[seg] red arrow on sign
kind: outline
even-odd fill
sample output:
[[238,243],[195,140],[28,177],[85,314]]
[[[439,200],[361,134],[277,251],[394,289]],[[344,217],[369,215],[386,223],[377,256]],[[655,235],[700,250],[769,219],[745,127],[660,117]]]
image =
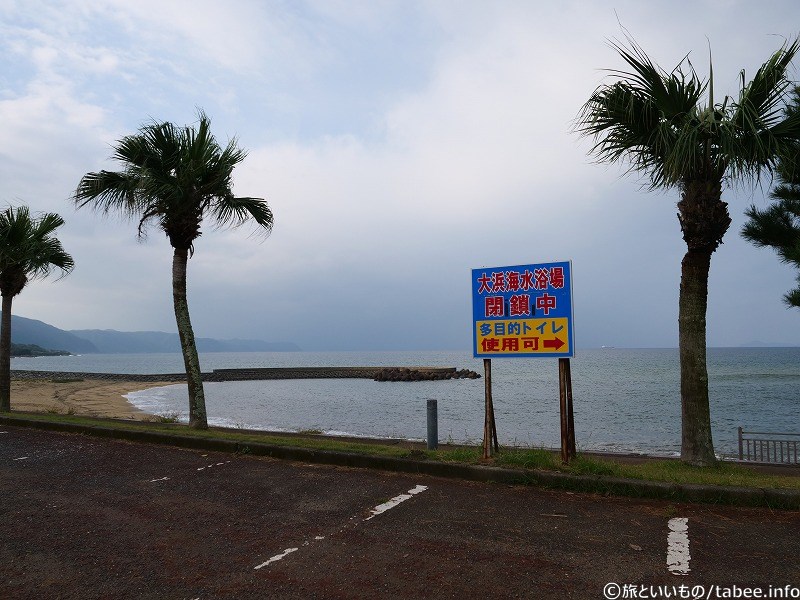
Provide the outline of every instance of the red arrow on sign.
[[564,346],[565,342],[558,338],[543,341],[543,348],[551,348],[557,350]]

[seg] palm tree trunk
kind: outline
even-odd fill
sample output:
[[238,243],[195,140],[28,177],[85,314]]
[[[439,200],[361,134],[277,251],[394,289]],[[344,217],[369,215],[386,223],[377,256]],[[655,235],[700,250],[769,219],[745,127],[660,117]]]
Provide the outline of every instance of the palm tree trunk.
[[0,412],[10,412],[10,363],[11,341],[11,314],[13,295],[2,295],[2,317],[0,320]]
[[706,321],[709,275],[711,256],[720,244],[731,222],[726,203],[721,200],[721,180],[712,178],[684,181],[681,201],[677,204],[683,237],[687,245],[687,252],[683,259],[679,299],[679,347],[681,378],[682,433],[681,457],[684,462],[699,466],[713,465],[716,461],[712,440],[706,359]]
[[173,297],[176,320],[184,361],[188,385],[190,426],[197,429],[207,429],[208,425],[204,393],[198,355],[189,313],[186,290],[186,277],[188,258],[188,249],[175,248],[173,259]]
[[706,320],[708,280],[711,252],[688,250],[683,260],[679,300],[679,347],[681,379],[682,433],[681,458],[684,462],[698,466],[708,466],[715,463],[711,429],[706,358]]

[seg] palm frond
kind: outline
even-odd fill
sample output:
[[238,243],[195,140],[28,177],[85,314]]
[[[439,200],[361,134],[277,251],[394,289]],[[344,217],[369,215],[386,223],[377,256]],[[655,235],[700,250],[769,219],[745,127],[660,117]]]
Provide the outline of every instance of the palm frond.
[[742,88],[738,100],[733,102],[733,113],[730,120],[745,133],[774,127],[782,120],[785,106],[784,101],[793,83],[787,79],[787,70],[799,48],[797,39],[792,43],[784,46],[777,51],[760,67],[751,81],[746,83],[744,70],[740,74]]
[[778,158],[800,139],[800,113],[788,114],[785,110],[787,97],[794,86],[788,77],[788,68],[800,48],[797,39],[790,44],[786,44],[773,54],[758,70],[750,82],[746,83],[744,70],[740,75],[742,86],[739,98],[731,102],[731,110],[728,120],[731,128],[720,139],[720,152],[730,157],[730,176],[739,179],[758,180],[764,171],[775,172]]
[[144,236],[148,224],[155,223],[166,232],[174,247],[190,248],[201,232],[201,223],[207,215],[216,226],[237,226],[251,218],[266,232],[272,227],[272,216],[267,205],[253,204],[254,198],[236,199],[232,193],[232,174],[234,169],[246,156],[246,151],[238,147],[235,139],[230,140],[223,149],[210,131],[210,118],[200,109],[196,126],[178,127],[171,123],[151,122],[142,126],[137,134],[122,138],[117,144],[113,157],[124,169],[118,172],[89,173],[81,180],[74,198],[78,207],[91,206],[102,213],[119,212],[125,216],[139,219],[139,235]]
[[119,212],[125,216],[135,216],[139,210],[138,196],[140,183],[134,175],[124,172],[112,172],[103,170],[99,172],[86,174],[80,181],[73,198],[78,208],[90,206],[95,210],[104,214],[111,212]]
[[236,197],[232,196],[221,198],[211,206],[211,216],[218,227],[238,227],[252,220],[263,234],[267,235],[271,232],[273,225],[273,214],[267,203],[263,199],[248,197]]
[[[691,141],[696,137],[697,117],[697,105],[707,85],[699,79],[690,63],[684,59],[669,74],[659,68],[632,39],[628,38],[630,49],[617,42],[610,44],[630,67],[631,71],[609,70],[616,82],[599,86],[580,110],[577,131],[596,140],[590,152],[603,162],[629,161],[630,170],[650,175],[651,187],[669,187],[680,183],[683,173],[682,164],[698,162],[696,143]],[[688,69],[684,70],[683,63],[688,63]]]
[[[599,86],[579,112],[577,130],[581,134],[595,139],[590,152],[603,162],[627,162],[630,170],[649,176],[651,188],[669,188],[689,181],[758,180],[763,171],[772,172],[777,168],[778,157],[800,141],[800,112],[784,115],[783,108],[791,83],[787,77],[787,70],[798,49],[798,40],[783,46],[764,63],[750,83],[746,84],[742,74],[742,90],[737,101],[726,96],[720,103],[714,101],[709,83],[699,79],[687,56],[670,73],[661,70],[629,36],[626,44],[614,43],[610,44],[631,69],[610,71],[615,82]],[[710,97],[705,102],[703,96],[707,91]]]
[[74,260],[64,249],[61,243],[54,235],[55,231],[64,224],[63,218],[55,213],[44,213],[36,217],[32,216],[28,207],[24,206],[17,207],[9,206],[0,215],[0,286],[4,293],[15,295],[20,292],[27,282],[34,279],[46,277],[56,269],[62,270],[62,275],[68,274],[74,267]]
[[[609,70],[610,73],[615,74],[623,81],[637,89],[646,97],[651,98],[665,119],[670,120],[675,117],[680,117],[695,108],[707,85],[699,79],[687,55],[669,74],[658,67],[635,41],[628,35],[627,40],[631,47],[630,50],[618,42],[610,42],[611,47],[633,68],[632,72],[617,70]],[[684,72],[683,64],[688,65],[688,71]]]

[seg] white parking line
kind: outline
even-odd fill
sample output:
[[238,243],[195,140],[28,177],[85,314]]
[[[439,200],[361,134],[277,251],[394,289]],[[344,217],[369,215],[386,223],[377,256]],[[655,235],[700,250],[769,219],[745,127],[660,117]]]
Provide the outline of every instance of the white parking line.
[[289,548],[285,550],[281,553],[272,557],[265,562],[254,567],[255,571],[274,562],[276,562],[282,559],[289,554],[298,550],[298,548]]
[[23,457],[21,457],[13,459],[13,460],[17,461],[24,460],[28,459],[30,457],[25,456]]
[[687,575],[690,570],[689,564],[690,558],[688,530],[688,518],[671,518],[668,524],[669,531],[668,536],[667,567],[672,574],[679,575]]
[[[417,485],[406,493],[397,496],[388,501],[373,508],[369,517],[364,518],[361,522],[365,522],[395,507],[401,503],[428,489],[427,486]],[[254,567],[257,570],[270,564],[279,561],[289,554],[298,550],[299,548],[286,548],[283,552]],[[346,524],[337,531],[340,533],[349,527],[357,526],[359,522],[354,520],[358,517],[350,517],[350,523]],[[327,536],[316,535],[313,539],[305,541],[302,545],[303,547],[308,546],[313,542],[324,540]]]
[[395,507],[401,503],[411,498],[415,495],[427,490],[427,486],[417,485],[416,487],[410,490],[405,494],[399,495],[384,503],[373,508],[370,516],[363,520],[367,521]]
[[150,482],[156,482],[169,480],[169,477],[162,477],[164,478],[150,480]]
[[197,468],[197,471],[199,471],[214,467],[215,466],[221,466],[225,464],[232,462],[229,460],[224,462],[219,462],[215,464],[210,464],[204,467]]

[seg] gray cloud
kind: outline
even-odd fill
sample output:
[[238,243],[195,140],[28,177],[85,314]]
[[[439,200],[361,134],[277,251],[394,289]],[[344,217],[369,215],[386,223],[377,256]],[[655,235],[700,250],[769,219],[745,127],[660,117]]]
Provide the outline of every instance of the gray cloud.
[[[662,66],[672,67],[689,51],[698,70],[704,73],[710,39],[719,93],[735,91],[740,68],[750,73],[789,36],[800,11],[792,2],[774,2],[756,10],[748,3],[424,3],[266,4],[175,3],[89,3],[2,5],[4,50],[15,55],[16,67],[0,79],[0,201],[25,201],[35,210],[56,210],[67,218],[61,237],[78,264],[70,278],[32,285],[14,305],[20,314],[67,328],[174,329],[169,288],[170,248],[157,230],[143,244],[135,240],[135,224],[74,211],[67,199],[84,172],[109,167],[110,145],[151,117],[190,124],[197,105],[209,111],[219,138],[235,135],[251,153],[236,173],[235,191],[267,198],[277,217],[274,233],[266,240],[251,239],[248,231],[204,231],[189,266],[190,303],[198,335],[293,340],[305,348],[470,348],[470,267],[573,259],[578,345],[665,346],[677,343],[677,293],[683,244],[675,215],[676,193],[646,193],[618,168],[591,164],[587,144],[569,130],[580,106],[605,75],[601,69],[621,66],[605,40],[621,35],[617,17]],[[794,274],[767,251],[755,249],[737,238],[743,210],[749,202],[764,203],[764,190],[726,192],[736,222],[712,262],[709,320],[710,345],[734,345],[750,341],[797,342],[798,315],[784,308],[779,297],[792,283]]]

